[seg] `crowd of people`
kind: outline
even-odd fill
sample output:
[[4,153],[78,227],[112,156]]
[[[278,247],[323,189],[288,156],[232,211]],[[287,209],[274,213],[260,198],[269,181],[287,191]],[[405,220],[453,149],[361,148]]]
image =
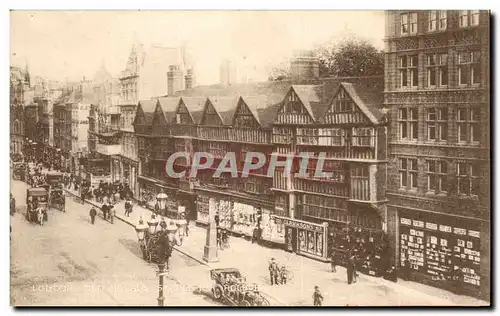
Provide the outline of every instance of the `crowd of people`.
[[344,265],[347,269],[347,284],[355,283],[358,275],[357,271],[374,276],[384,276],[388,273],[392,273],[396,269],[389,264],[388,244],[385,233],[378,231],[374,232],[357,227],[331,233],[330,240],[330,249],[329,254],[331,262],[331,271],[336,272],[336,265]]

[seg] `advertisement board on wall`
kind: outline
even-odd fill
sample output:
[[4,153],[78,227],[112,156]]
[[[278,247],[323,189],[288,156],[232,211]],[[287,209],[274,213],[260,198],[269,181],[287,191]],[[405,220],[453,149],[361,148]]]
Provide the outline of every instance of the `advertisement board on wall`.
[[399,227],[400,253],[400,265],[404,267],[404,262],[408,259],[411,269],[427,274],[434,280],[443,280],[450,279],[452,274],[455,269],[461,270],[461,281],[465,283],[480,286],[481,279],[479,272],[481,258],[480,245],[480,234],[479,230],[462,227],[452,226],[444,220],[439,221],[431,220],[426,221],[413,219],[408,216],[400,216]]

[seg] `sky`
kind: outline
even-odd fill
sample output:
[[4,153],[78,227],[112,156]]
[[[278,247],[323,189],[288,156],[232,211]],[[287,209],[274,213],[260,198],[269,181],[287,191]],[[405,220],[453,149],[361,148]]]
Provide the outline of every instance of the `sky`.
[[238,78],[245,76],[253,80],[266,80],[269,68],[280,63],[288,62],[294,50],[311,48],[332,39],[337,39],[347,36],[355,36],[369,41],[379,49],[383,49],[384,25],[384,11],[11,11],[11,65],[24,67],[27,62],[31,75],[53,80],[79,80],[83,77],[92,78],[103,62],[107,70],[116,78],[124,69],[133,44],[139,42],[145,45],[156,44],[175,47],[185,42],[195,63],[195,70],[198,84],[211,84],[219,82],[219,67],[223,59],[229,59],[236,65]]

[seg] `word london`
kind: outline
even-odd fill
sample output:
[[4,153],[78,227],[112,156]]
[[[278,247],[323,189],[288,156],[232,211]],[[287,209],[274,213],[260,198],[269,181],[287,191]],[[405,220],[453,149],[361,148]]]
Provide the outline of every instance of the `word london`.
[[253,171],[261,169],[267,164],[267,177],[273,177],[276,167],[284,167],[284,172],[282,177],[290,177],[292,169],[294,165],[299,167],[299,171],[294,175],[300,177],[310,177],[308,170],[310,159],[314,161],[315,168],[312,177],[326,179],[333,177],[333,172],[322,172],[326,158],[326,153],[322,152],[312,158],[313,153],[307,152],[302,152],[297,155],[293,155],[275,154],[269,155],[269,163],[265,154],[258,152],[245,152],[243,168],[238,171],[238,165],[235,152],[227,152],[222,160],[218,164],[214,164],[214,156],[208,152],[195,152],[192,156],[187,152],[175,152],[166,160],[165,170],[167,175],[172,178],[184,178],[186,175],[186,170],[174,170],[174,163],[179,158],[184,158],[188,161],[192,159],[192,163],[189,172],[190,178],[196,178],[198,171],[207,169],[214,170],[213,177],[219,177],[224,173],[230,173],[233,178],[241,177],[246,178]]

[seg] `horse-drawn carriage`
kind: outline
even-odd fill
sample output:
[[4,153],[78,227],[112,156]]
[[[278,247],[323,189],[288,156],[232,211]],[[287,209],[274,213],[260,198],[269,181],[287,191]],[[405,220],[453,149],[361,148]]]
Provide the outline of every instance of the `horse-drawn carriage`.
[[54,208],[60,211],[65,212],[65,196],[63,188],[62,189],[63,174],[59,172],[51,172],[46,175],[46,181],[49,193],[49,207]]
[[27,199],[26,204],[27,206],[26,217],[29,222],[35,222],[39,224],[39,225],[43,225],[48,219],[47,208],[48,210],[48,193],[46,189],[38,187],[39,188],[31,188],[27,189]]
[[27,167],[26,163],[22,162],[14,162],[13,167],[13,176],[14,180],[26,181],[26,173]]
[[238,269],[232,268],[226,268],[224,269],[214,269],[210,270],[210,276],[214,283],[212,287],[212,293],[215,299],[221,302],[228,303],[233,306],[270,306],[269,302],[258,290],[257,284],[250,284],[246,283],[246,278],[243,277]]

